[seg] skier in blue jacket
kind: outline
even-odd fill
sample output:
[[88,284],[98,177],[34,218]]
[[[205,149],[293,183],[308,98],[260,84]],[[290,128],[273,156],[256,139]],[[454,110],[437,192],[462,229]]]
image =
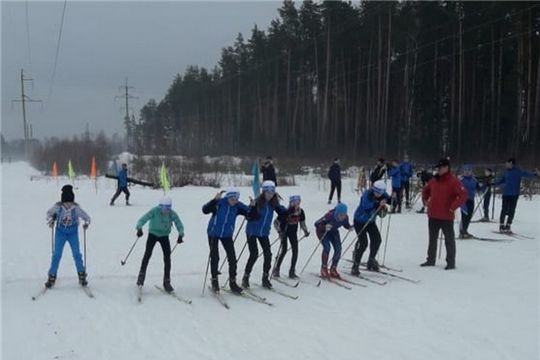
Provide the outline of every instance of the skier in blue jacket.
[[413,165],[409,161],[409,156],[404,154],[403,161],[400,165],[401,179],[401,188],[405,195],[405,203],[407,209],[411,208],[410,201],[410,180],[414,173],[414,169]]
[[387,202],[390,201],[390,197],[386,192],[386,186],[384,181],[380,180],[374,183],[373,187],[364,192],[361,197],[359,205],[354,214],[354,227],[358,237],[354,250],[353,257],[353,264],[351,272],[352,275],[360,275],[359,266],[361,262],[361,258],[367,247],[368,241],[368,233],[370,240],[370,252],[367,267],[369,271],[379,271],[379,265],[376,259],[377,253],[381,243],[381,235],[376,224],[376,214],[383,218],[387,213]]
[[127,164],[123,163],[125,164],[122,164],[122,169],[118,172],[117,189],[110,202],[110,205],[113,206],[115,201],[123,191],[125,193],[125,197],[126,205],[130,205],[129,201],[130,193],[128,189],[128,175]]
[[473,215],[475,204],[475,198],[476,192],[481,189],[479,184],[477,180],[473,175],[473,169],[472,165],[463,165],[463,174],[460,178],[462,185],[467,193],[467,200],[461,207],[461,219],[459,233],[459,237],[463,239],[469,239],[473,237],[472,235],[468,233],[468,228],[470,224],[471,219]]
[[503,185],[502,196],[502,205],[499,222],[500,223],[499,230],[501,232],[511,233],[511,224],[512,224],[518,199],[520,192],[521,181],[523,177],[533,177],[538,176],[538,171],[536,168],[534,172],[529,172],[515,166],[517,160],[513,157],[509,157],[505,164],[506,170],[501,179],[498,180],[493,183],[494,186],[498,186]]
[[402,197],[402,187],[401,189],[402,184],[401,171],[399,163],[397,159],[391,161],[391,165],[388,169],[388,174],[392,179],[392,213],[396,212],[401,213]]
[[261,245],[264,259],[263,266],[262,286],[268,288],[273,288],[269,279],[269,275],[271,268],[272,255],[270,246],[269,235],[273,219],[273,214],[274,210],[278,215],[287,215],[287,209],[283,206],[279,204],[279,196],[276,192],[276,187],[274,181],[268,180],[263,182],[262,187],[262,193],[256,198],[255,203],[257,208],[258,216],[256,219],[249,219],[246,228],[247,241],[249,250],[249,257],[247,262],[242,280],[242,287],[246,288],[250,288],[249,279],[253,267],[258,257],[258,252],[257,239]]
[[88,284],[86,271],[80,251],[78,229],[80,219],[84,220],[83,229],[86,231],[91,221],[89,216],[78,204],[74,202],[75,198],[72,185],[64,185],[62,188],[61,201],[57,203],[47,211],[47,219],[49,227],[55,227],[54,248],[48,273],[48,279],[44,285],[48,288],[54,286],[56,280],[58,267],[61,259],[64,246],[67,240],[70,246],[77,271],[80,285],[85,286]]
[[[215,197],[203,206],[202,210],[204,214],[212,214],[207,227],[207,232],[210,250],[211,285],[214,292],[219,292],[220,288],[218,280],[218,273],[219,253],[218,242],[220,241],[226,253],[229,267],[229,283],[231,291],[238,293],[242,293],[242,288],[238,286],[236,281],[237,269],[237,261],[234,246],[233,236],[234,232],[236,217],[243,216],[248,219],[257,217],[257,212],[254,201],[250,198],[250,207],[239,201],[240,191],[233,187],[217,193]],[[225,193],[224,197],[221,196]]]
[[[351,232],[353,228],[349,221],[347,213],[347,206],[343,203],[338,203],[335,208],[326,213],[323,217],[319,219],[315,222],[316,234],[323,247],[321,258],[321,276],[324,278],[334,277],[339,279],[340,275],[337,270],[337,268],[341,255],[341,241],[338,228],[342,226]],[[328,269],[328,262],[330,249],[331,245],[334,249],[330,271]]]

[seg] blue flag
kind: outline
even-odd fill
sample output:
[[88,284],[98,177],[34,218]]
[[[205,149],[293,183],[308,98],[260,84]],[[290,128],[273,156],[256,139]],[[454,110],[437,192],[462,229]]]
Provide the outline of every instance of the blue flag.
[[259,168],[258,161],[256,161],[253,166],[252,170],[253,180],[253,185],[254,197],[256,197],[258,196],[260,191],[259,177]]

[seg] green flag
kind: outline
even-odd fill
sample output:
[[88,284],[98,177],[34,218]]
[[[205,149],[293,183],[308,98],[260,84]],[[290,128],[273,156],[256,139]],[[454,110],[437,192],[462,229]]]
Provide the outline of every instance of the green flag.
[[75,175],[72,165],[70,160],[69,159],[68,166],[68,177],[73,180]]
[[169,190],[169,182],[168,182],[166,170],[164,162],[163,162],[161,167],[160,174],[161,183],[165,192]]

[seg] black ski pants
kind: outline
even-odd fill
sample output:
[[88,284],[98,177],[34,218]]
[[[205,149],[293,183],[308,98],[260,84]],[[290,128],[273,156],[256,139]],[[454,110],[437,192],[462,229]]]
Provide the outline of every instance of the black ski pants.
[[341,191],[342,185],[341,180],[331,180],[331,189],[329,197],[329,201],[331,201],[333,197],[335,191],[337,190],[337,196],[338,202],[341,201]]
[[298,225],[288,225],[284,233],[280,234],[280,240],[281,244],[279,252],[277,257],[277,261],[275,265],[275,270],[279,272],[280,268],[285,256],[288,249],[288,241],[290,242],[292,255],[291,260],[291,264],[289,272],[294,274],[295,270],[298,256],[298,238],[297,234],[298,230]]
[[[370,252],[369,259],[375,259],[381,243],[382,242],[381,235],[375,221],[372,221],[367,224],[358,222],[354,222],[355,231],[358,235],[358,239],[355,245],[353,256],[354,265],[358,266],[360,264],[363,254],[367,248],[368,242],[368,233],[370,240]],[[365,227],[361,233],[360,232],[365,225]]]
[[237,261],[235,253],[234,245],[232,237],[223,237],[225,238],[211,237],[209,235],[208,239],[210,248],[210,259],[211,277],[216,279],[219,273],[218,264],[220,259],[219,254],[219,249],[218,244],[220,240],[226,253],[229,269],[229,279],[236,280],[237,270]]
[[460,235],[468,233],[468,228],[473,215],[475,205],[474,200],[467,200],[465,206],[466,204],[466,212],[463,211],[463,208],[461,211]]
[[427,255],[427,262],[430,263],[435,264],[436,260],[437,247],[438,243],[439,231],[442,230],[444,236],[446,249],[446,261],[449,266],[455,266],[456,247],[454,230],[453,225],[453,220],[445,220],[429,218],[428,222],[429,234],[429,242]]
[[401,212],[402,200],[402,188],[400,187],[392,187],[392,192],[396,194],[396,196],[391,199],[392,203],[392,212],[395,212],[397,207],[397,211],[400,212]]
[[111,200],[111,202],[114,202],[120,195],[123,191],[125,194],[125,199],[127,203],[129,201],[130,193],[127,186],[123,186],[125,187],[118,187],[116,191]]
[[500,215],[500,224],[505,224],[504,220],[506,219],[506,224],[510,225],[512,224],[518,199],[518,195],[502,195],[502,207]]
[[254,265],[257,260],[258,256],[258,250],[257,239],[261,246],[263,253],[264,260],[263,265],[263,273],[268,275],[270,271],[271,267],[272,254],[271,251],[270,242],[268,236],[248,236],[247,241],[250,254],[248,260],[246,264],[245,270],[246,274],[250,274]]
[[151,258],[154,246],[159,242],[162,249],[163,254],[164,266],[164,280],[170,280],[171,260],[171,249],[169,240],[168,236],[158,237],[150,233],[147,239],[145,253],[144,253],[140,269],[140,274],[145,274],[150,258]]
[[[410,181],[408,180],[406,181],[402,181],[401,187],[402,193],[404,193],[405,194],[406,206],[409,206],[410,204]],[[402,196],[403,198],[403,195]]]
[[483,203],[484,218],[489,218],[489,209],[491,197],[491,188],[488,188],[484,194]]

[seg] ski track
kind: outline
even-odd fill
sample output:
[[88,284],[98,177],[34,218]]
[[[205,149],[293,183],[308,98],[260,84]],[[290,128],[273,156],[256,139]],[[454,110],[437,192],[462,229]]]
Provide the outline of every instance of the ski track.
[[[422,281],[418,284],[362,271],[367,276],[388,282],[385,287],[358,280],[369,287],[346,290],[325,282],[318,288],[304,284],[293,290],[275,282],[274,286],[300,297],[294,300],[253,288],[275,305],[271,307],[222,292],[231,309],[224,309],[208,290],[201,296],[208,251],[206,228],[208,217],[201,213],[201,206],[215,195],[216,189],[195,187],[175,188],[169,193],[185,227],[185,243],[178,246],[172,256],[172,284],[179,295],[194,300],[190,306],[162,293],[152,285],[161,285],[163,264],[159,244],[155,248],[148,270],[141,304],[137,303],[135,283],[148,228],[124,266],[119,265],[135,239],[135,222],[157,202],[164,192],[135,186],[131,191],[135,206],[125,207],[122,194],[114,207],[107,205],[114,190],[114,180],[99,178],[97,195],[93,180],[75,180],[75,198],[93,219],[87,234],[87,260],[89,285],[96,298],[89,299],[78,284],[69,246],[64,249],[56,286],[35,301],[30,298],[43,286],[50,260],[51,232],[45,222],[45,211],[60,198],[60,187],[69,181],[30,181],[30,176],[37,173],[23,162],[2,165],[2,356],[3,360],[94,359],[161,359],[341,359],[376,358],[380,360],[422,359],[439,360],[491,360],[538,359],[539,317],[539,197],[531,201],[519,199],[513,229],[534,236],[534,240],[516,240],[510,244],[457,239],[457,270],[444,272],[444,248],[435,268],[420,268],[427,249],[427,216],[410,212],[392,216],[385,264],[404,269],[398,275]],[[296,180],[302,186],[277,188],[285,199],[294,193],[301,194],[311,235],[301,243],[297,271],[302,268],[316,244],[313,222],[331,207],[326,204],[327,193],[319,189],[319,180],[300,177]],[[347,182],[357,179],[345,179],[342,196],[352,218],[359,196],[347,190]],[[491,236],[496,224],[472,223],[469,231],[476,236]],[[305,277],[320,267],[320,247],[304,272]],[[252,277],[255,282],[260,280],[263,262],[261,257],[255,265]],[[245,203],[252,192],[249,187],[241,187],[241,198]],[[238,252],[245,242],[244,227],[235,246]],[[242,275],[248,252],[239,260],[238,277]],[[288,270],[289,254],[283,263],[282,271]],[[177,235],[174,229],[170,238],[172,246]],[[502,202],[496,198],[496,216]],[[226,265],[220,283],[226,282]],[[386,218],[381,231],[385,240]],[[82,228],[79,239],[83,248]],[[221,260],[225,252],[220,248]]]

